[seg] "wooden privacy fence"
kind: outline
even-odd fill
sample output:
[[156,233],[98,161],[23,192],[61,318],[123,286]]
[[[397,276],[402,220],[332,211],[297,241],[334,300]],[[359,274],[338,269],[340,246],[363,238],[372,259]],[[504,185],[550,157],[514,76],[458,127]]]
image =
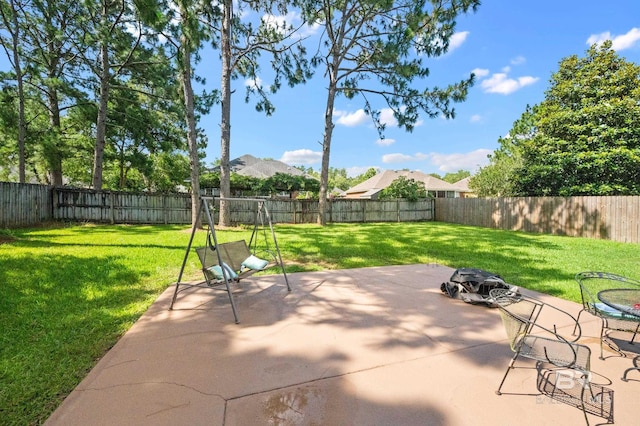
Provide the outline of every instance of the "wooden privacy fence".
[[28,226],[45,222],[53,218],[53,207],[51,195],[51,187],[44,185],[23,184],[4,182],[0,182],[0,228],[15,228]]
[[524,197],[502,198],[468,198],[436,199],[436,220],[445,222],[501,229],[612,240],[616,241],[640,243],[640,196],[584,196],[580,197]]
[[[33,226],[51,220],[82,222],[141,224],[191,224],[191,196],[187,194],[134,193],[90,190],[70,188],[55,188],[43,185],[27,185],[0,182],[0,228],[7,228]],[[411,202],[404,200],[350,200],[339,199],[328,201],[327,222],[367,222],[426,221],[434,219],[434,200],[428,199]],[[313,223],[317,222],[318,200],[288,200],[264,199],[274,223]],[[255,201],[230,201],[231,223],[253,223],[256,210]]]
[[[54,206],[55,218],[61,220],[118,223],[140,223],[187,224],[191,223],[191,198],[189,194],[138,194],[70,189],[54,189]],[[364,200],[333,200],[328,203],[328,222],[373,222],[434,220],[434,203],[430,198],[416,202],[410,202],[403,200],[382,201]],[[318,211],[318,200],[284,200],[264,199],[274,223],[316,223]],[[254,201],[233,199],[229,202],[231,224],[253,223],[257,206]],[[219,199],[216,199],[215,209],[219,209]],[[214,220],[218,220],[218,215],[214,214]]]
[[84,221],[110,223],[143,224],[180,224],[191,223],[191,198],[189,194],[173,194],[135,193],[59,188],[53,189],[54,218],[58,220],[71,221]]
[[[623,242],[640,243],[640,196],[623,196],[595,197],[533,197],[484,199],[480,198],[447,198],[427,199],[411,202],[404,200],[371,200],[337,199],[328,201],[327,223],[351,222],[355,223],[376,222],[438,221],[510,230],[605,239]],[[0,182],[0,229],[32,226],[51,220],[138,224],[191,224],[191,199],[189,194],[161,194],[100,191]],[[267,199],[266,204],[274,223],[316,223],[318,210],[318,200],[285,200]],[[255,202],[244,201],[230,201],[231,223],[253,223],[255,211]]]
[[[392,222],[425,221],[434,220],[434,199],[425,199],[414,202],[400,199],[396,200],[372,200],[334,199],[328,200],[327,223],[342,223],[353,222],[357,223],[372,222]],[[274,223],[316,223],[319,209],[317,200],[288,200],[266,199],[266,205]],[[256,208],[255,202],[234,199],[230,204],[230,217],[232,223],[253,223]],[[215,210],[219,210],[219,199],[216,199]],[[214,220],[218,219],[216,214]]]

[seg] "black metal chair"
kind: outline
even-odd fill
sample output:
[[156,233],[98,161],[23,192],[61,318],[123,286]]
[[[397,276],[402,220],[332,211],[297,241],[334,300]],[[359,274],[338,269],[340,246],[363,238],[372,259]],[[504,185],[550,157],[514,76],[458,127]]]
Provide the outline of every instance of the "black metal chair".
[[587,312],[601,320],[600,343],[600,359],[604,359],[603,350],[603,342],[619,353],[619,349],[613,346],[606,338],[605,330],[610,330],[631,333],[632,337],[629,343],[633,344],[636,336],[640,330],[640,321],[637,317],[618,311],[604,304],[597,298],[597,294],[602,290],[619,288],[633,288],[640,287],[640,281],[615,274],[606,272],[597,272],[589,271],[576,274],[575,278],[580,288],[583,309],[578,314],[578,322],[583,312]]
[[[542,311],[561,317],[562,325],[569,328],[575,323],[578,330],[580,326],[572,315],[556,307],[531,298],[502,289],[491,290],[490,295],[496,302],[506,331],[511,349],[514,354],[495,394],[502,395],[502,388],[509,373],[514,367],[516,360],[520,357],[534,360],[539,371],[543,364],[553,368],[566,375],[570,371],[572,376],[580,385],[576,388],[578,393],[574,397],[576,404],[583,412],[585,420],[589,424],[587,416],[587,404],[593,391],[590,385],[590,358],[591,352],[589,347],[576,342],[581,335],[570,339],[558,333],[558,327],[554,324],[548,327],[541,325],[541,315]],[[547,391],[551,380],[542,380],[538,376],[538,388],[542,391]],[[561,391],[562,387],[554,386],[557,390]],[[563,392],[554,392],[555,397]],[[545,323],[549,321],[545,314]]]

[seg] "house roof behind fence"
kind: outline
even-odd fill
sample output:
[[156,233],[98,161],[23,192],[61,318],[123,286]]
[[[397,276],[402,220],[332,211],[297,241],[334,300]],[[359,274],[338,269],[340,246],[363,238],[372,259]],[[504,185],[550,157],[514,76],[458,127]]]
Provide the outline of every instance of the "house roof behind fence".
[[460,180],[454,183],[453,185],[457,187],[459,191],[467,192],[471,192],[471,190],[469,186],[469,182],[471,177],[467,177],[465,178]]
[[379,191],[388,187],[393,181],[402,176],[408,179],[413,179],[414,181],[424,183],[426,191],[460,191],[460,188],[454,185],[430,175],[417,171],[411,171],[403,170],[399,171],[387,170],[377,174],[369,179],[347,190],[346,194],[361,193],[370,193],[375,190]]
[[[296,176],[305,176],[305,173],[298,169],[278,160],[268,159],[260,159],[248,154],[247,154],[230,161],[231,172],[244,176],[256,178],[267,178],[273,176],[278,173],[281,173]],[[216,166],[213,170],[215,172],[220,170],[220,166]]]

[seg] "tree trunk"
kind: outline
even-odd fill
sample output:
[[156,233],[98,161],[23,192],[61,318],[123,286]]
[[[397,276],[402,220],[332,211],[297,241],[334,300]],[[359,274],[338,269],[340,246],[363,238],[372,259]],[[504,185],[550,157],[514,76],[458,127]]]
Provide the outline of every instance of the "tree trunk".
[[[183,87],[186,117],[188,147],[189,151],[191,186],[192,191],[191,195],[192,213],[192,227],[196,227],[200,228],[202,226],[199,212],[199,200],[200,192],[199,173],[200,175],[195,117],[194,96],[191,80],[192,71],[191,58],[191,40],[185,35],[184,30],[181,37],[182,55],[182,59],[181,76]],[[181,3],[181,13],[184,25],[188,13]]]
[[320,185],[317,223],[322,226],[326,225],[327,202],[330,156],[330,148],[332,137],[332,133],[334,126],[332,119],[336,94],[337,82],[333,70],[338,69],[334,67],[330,71],[330,77],[325,114],[325,123],[321,169]]
[[56,42],[56,33],[54,29],[49,29],[45,39],[48,41],[47,47],[47,57],[51,59],[47,64],[47,77],[50,85],[47,86],[47,98],[49,114],[50,127],[52,132],[51,143],[47,144],[45,156],[48,166],[48,176],[49,184],[59,188],[63,185],[62,172],[62,154],[60,149],[61,137],[61,127],[60,110],[58,90],[54,83],[58,79],[60,55]]
[[18,136],[19,166],[19,183],[26,183],[25,139],[26,128],[25,111],[25,100],[23,78],[20,54],[20,30],[15,2],[12,0],[11,3],[12,19],[13,31],[11,31],[12,41],[14,69],[16,73],[16,77],[18,92],[19,109]]
[[[92,187],[96,190],[102,190],[103,178],[103,168],[104,152],[106,144],[106,127],[108,100],[109,92],[110,68],[107,45],[105,41],[102,41],[100,58],[101,62],[100,89],[100,96],[98,113],[96,127],[96,141],[94,149],[94,157]],[[106,10],[102,11],[106,14]]]
[[[220,192],[221,198],[228,198],[231,196],[230,191],[230,132],[231,98],[231,28],[232,22],[233,4],[232,0],[224,0],[222,28],[221,50],[222,58],[221,87],[221,98],[222,102],[221,111],[221,153],[220,176]],[[230,222],[229,207],[227,202],[221,201],[220,205],[219,224],[222,226],[229,226]]]
[[61,125],[59,103],[57,90],[50,86],[48,96],[50,125],[53,133],[52,139],[52,143],[48,145],[45,156],[49,169],[48,175],[49,184],[55,187],[60,187],[63,185],[62,172],[62,155],[59,147],[61,131],[60,133]]

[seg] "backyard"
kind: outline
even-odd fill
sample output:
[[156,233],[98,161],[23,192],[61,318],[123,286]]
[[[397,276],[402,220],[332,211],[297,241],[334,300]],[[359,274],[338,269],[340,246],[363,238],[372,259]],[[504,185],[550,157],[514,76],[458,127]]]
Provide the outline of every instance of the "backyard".
[[[0,326],[3,331],[0,338],[0,417],[5,425],[41,424],[104,354],[166,288],[176,281],[190,236],[190,230],[183,226],[133,226],[61,225],[53,227],[0,231]],[[604,270],[636,278],[640,277],[638,244],[513,232],[432,222],[410,223],[335,224],[324,227],[312,225],[276,225],[276,233],[287,272],[345,269],[378,266],[435,263],[451,267],[476,267],[498,273],[509,283],[574,301],[579,301],[579,292],[573,278],[576,273],[585,270]],[[231,228],[218,231],[219,242],[248,238],[252,231],[247,228]],[[200,279],[196,254],[191,253],[183,279]],[[198,231],[194,241],[196,246],[205,244],[205,231]]]

